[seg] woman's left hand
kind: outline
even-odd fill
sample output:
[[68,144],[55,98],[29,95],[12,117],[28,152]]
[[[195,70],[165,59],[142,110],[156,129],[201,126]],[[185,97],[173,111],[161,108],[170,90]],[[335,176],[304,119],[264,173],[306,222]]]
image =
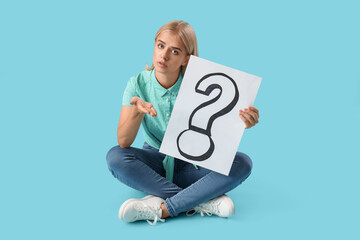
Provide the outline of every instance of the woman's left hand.
[[240,117],[243,121],[245,125],[245,129],[250,128],[257,124],[259,121],[258,122],[259,116],[259,110],[256,108],[252,106],[248,107],[243,110],[239,110],[239,115]]

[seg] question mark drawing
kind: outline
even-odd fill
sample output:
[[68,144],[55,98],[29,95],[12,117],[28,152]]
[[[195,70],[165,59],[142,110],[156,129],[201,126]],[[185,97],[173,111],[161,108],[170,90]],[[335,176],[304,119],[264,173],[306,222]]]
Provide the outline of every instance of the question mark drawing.
[[[188,124],[188,128],[180,133],[177,138],[177,147],[180,154],[184,157],[191,160],[198,161],[203,161],[207,159],[211,156],[215,149],[215,145],[212,139],[211,134],[211,130],[213,123],[215,119],[224,115],[230,112],[234,108],[237,103],[239,99],[239,93],[237,85],[235,81],[229,76],[220,72],[215,73],[211,73],[207,74],[201,78],[195,86],[195,90],[197,93],[209,96],[211,92],[215,89],[219,89],[220,91],[218,95],[212,99],[205,102],[196,107],[190,115]],[[193,125],[193,118],[196,112],[205,107],[216,102],[221,96],[223,91],[222,87],[218,84],[214,83],[208,86],[205,91],[200,89],[199,88],[201,84],[212,76],[222,76],[230,80],[234,87],[235,93],[234,97],[229,104],[211,116],[207,124],[206,129]],[[180,139],[185,135],[183,134],[188,133],[190,131],[207,136],[210,142],[210,146],[205,153],[195,156],[190,154],[183,151],[180,145]]]

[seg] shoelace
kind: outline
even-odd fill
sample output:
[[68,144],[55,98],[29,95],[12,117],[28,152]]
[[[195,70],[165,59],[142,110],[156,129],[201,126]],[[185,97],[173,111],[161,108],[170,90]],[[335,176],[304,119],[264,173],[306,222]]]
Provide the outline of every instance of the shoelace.
[[219,215],[219,213],[218,206],[220,202],[216,201],[209,201],[209,202],[201,204],[190,210],[186,212],[186,213],[187,216],[191,216],[195,214],[196,213],[200,213],[200,214],[203,218],[204,214],[207,214],[209,216],[210,216],[214,213],[218,215]]
[[[140,207],[136,208],[136,209],[138,212],[137,218],[144,219],[146,219],[149,224],[153,226],[154,225],[156,225],[157,221],[165,222],[165,220],[160,217],[156,214],[156,210],[152,208],[146,204],[141,202],[141,204],[144,206]],[[154,221],[152,222],[148,220],[151,219],[154,218]]]

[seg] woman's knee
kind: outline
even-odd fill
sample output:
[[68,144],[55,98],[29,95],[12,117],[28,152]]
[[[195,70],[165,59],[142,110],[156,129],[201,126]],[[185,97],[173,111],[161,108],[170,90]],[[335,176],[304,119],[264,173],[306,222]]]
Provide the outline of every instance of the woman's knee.
[[117,146],[115,146],[109,150],[106,156],[106,159],[108,167],[110,170],[116,168],[118,168],[122,161],[125,157],[129,150],[125,148],[121,148],[118,144]]
[[[234,174],[238,176],[236,177],[242,178],[246,177],[245,178],[249,176],[252,170],[253,165],[252,161],[249,156],[243,153],[237,151],[233,165],[233,169],[231,170],[230,174]],[[233,173],[231,172],[234,171]]]

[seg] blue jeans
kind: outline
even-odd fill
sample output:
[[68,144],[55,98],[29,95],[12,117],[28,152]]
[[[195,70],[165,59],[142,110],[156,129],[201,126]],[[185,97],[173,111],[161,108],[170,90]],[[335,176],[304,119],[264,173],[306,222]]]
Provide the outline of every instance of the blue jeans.
[[165,199],[164,203],[171,217],[177,216],[178,214],[189,210],[199,204],[221,195],[233,189],[245,180],[251,174],[252,163],[251,159],[243,153],[237,152],[232,167],[228,176],[200,167],[197,169],[191,164],[181,160],[175,159],[173,183],[169,181],[165,178],[166,174],[162,162],[166,155],[159,152],[158,149],[152,147],[145,142],[142,149],[132,147],[126,148],[122,148],[118,145],[110,149],[106,157],[109,170],[117,179],[130,187],[149,194]]

